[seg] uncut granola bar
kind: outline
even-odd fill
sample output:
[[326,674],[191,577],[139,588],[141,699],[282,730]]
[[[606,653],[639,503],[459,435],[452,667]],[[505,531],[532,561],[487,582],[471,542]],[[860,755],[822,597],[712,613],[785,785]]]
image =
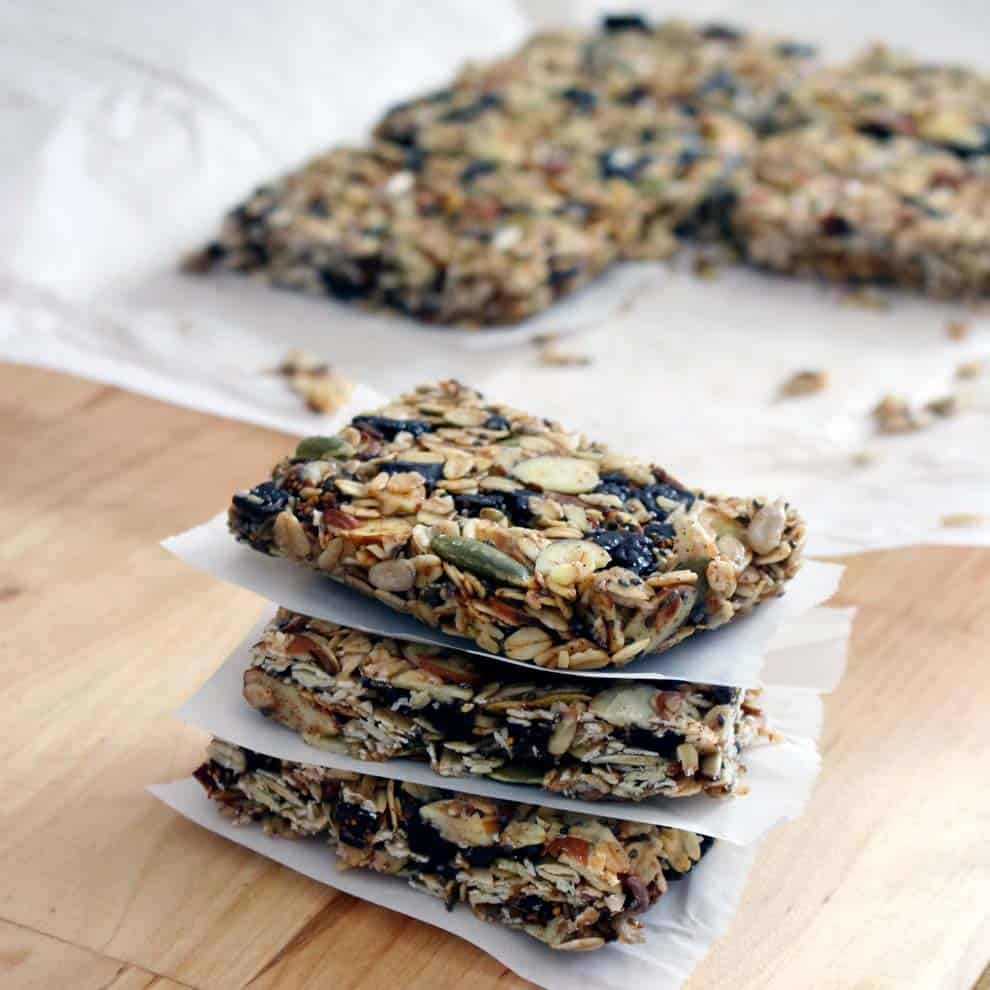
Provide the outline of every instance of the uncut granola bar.
[[485,650],[546,667],[583,669],[625,664],[641,654],[668,649],[698,631],[722,625],[766,599],[780,595],[800,565],[805,523],[785,501],[716,496],[688,490],[662,469],[622,456],[557,424],[485,399],[472,389],[449,380],[417,389],[374,413],[358,416],[335,437],[311,437],[275,467],[271,480],[233,497],[228,516],[233,535],[256,549],[304,564],[442,630],[472,639]]
[[965,158],[916,139],[898,136],[881,139],[838,125],[820,125],[778,135],[763,143],[750,171],[737,182],[738,198],[731,222],[744,254],[752,263],[787,272],[819,275],[835,281],[893,283],[923,290],[935,296],[950,297],[985,294],[990,288],[990,174],[983,159]]
[[364,149],[335,149],[314,159],[298,171],[261,188],[228,215],[218,237],[186,263],[194,271],[221,267],[258,276],[274,284],[389,307],[426,322],[498,325],[518,322],[586,283],[619,258],[666,258],[676,251],[679,237],[724,232],[726,211],[732,204],[727,182],[752,149],[754,134],[747,120],[765,116],[779,101],[780,89],[802,75],[811,56],[806,46],[746,37],[719,24],[699,29],[673,22],[652,27],[636,17],[610,18],[601,34],[565,32],[537,36],[510,57],[464,71],[450,88],[393,108],[377,126],[375,142]]
[[403,878],[415,888],[443,899],[450,909],[463,902],[481,919],[516,928],[554,948],[568,951],[597,949],[611,941],[642,942],[642,926],[637,917],[665,893],[668,883],[683,878],[704,855],[712,841],[683,830],[597,818],[432,789],[423,786],[282,761],[214,739],[196,777],[223,812],[239,823],[259,820],[271,835],[319,837],[334,846],[338,868],[363,868]]
[[428,760],[434,771],[449,777],[476,775],[513,783],[529,783],[572,798],[641,800],[656,796],[683,797],[702,792],[718,798],[743,791],[741,750],[766,733],[756,691],[682,683],[605,682],[563,678],[540,684],[514,676],[515,669],[494,666],[454,651],[375,636],[281,609],[252,651],[252,664],[244,673],[244,697],[252,707],[300,733],[307,743],[369,761],[408,757]]

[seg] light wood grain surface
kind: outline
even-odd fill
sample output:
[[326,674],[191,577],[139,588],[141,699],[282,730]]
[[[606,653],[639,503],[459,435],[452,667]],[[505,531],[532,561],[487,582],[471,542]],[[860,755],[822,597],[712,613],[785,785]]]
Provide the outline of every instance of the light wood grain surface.
[[[198,761],[205,738],[168,714],[210,674],[264,607],[257,598],[192,572],[158,548],[157,541],[216,512],[234,489],[253,483],[288,446],[285,436],[215,419],[63,376],[2,365],[0,372],[0,445],[3,461],[0,544],[0,631],[3,823],[0,833],[0,986],[7,988],[354,988],[514,988],[528,985],[475,948],[436,929],[341,895],[196,828],[147,796],[145,785],[186,775]],[[729,987],[747,990],[972,988],[990,959],[990,795],[983,776],[990,761],[990,552],[938,548],[851,557],[837,603],[860,605],[848,675],[827,704],[823,775],[806,817],[774,832],[763,848],[732,928],[693,976],[688,990]]]

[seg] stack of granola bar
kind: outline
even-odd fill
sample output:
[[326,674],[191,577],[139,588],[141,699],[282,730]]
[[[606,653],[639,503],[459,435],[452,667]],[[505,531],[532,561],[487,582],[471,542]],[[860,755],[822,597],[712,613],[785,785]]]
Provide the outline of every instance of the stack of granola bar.
[[[800,566],[805,525],[786,501],[718,496],[687,488],[661,468],[623,456],[543,418],[496,403],[454,381],[418,389],[352,422],[335,436],[306,438],[258,486],[233,496],[228,519],[234,537],[263,554],[284,558],[287,580],[295,564],[325,574],[327,597],[339,582],[431,628],[461,637],[462,650],[363,631],[280,608],[262,632],[242,677],[246,705],[302,737],[313,762],[284,759],[216,738],[196,776],[222,811],[238,822],[260,822],[271,835],[316,837],[331,846],[338,865],[390,874],[484,919],[519,929],[557,950],[584,950],[642,938],[641,914],[700,862],[713,840],[694,830],[622,819],[620,802],[761,800],[757,792],[743,799],[747,748],[772,736],[755,689],[628,675],[642,659],[724,625],[782,594]],[[396,766],[428,765],[438,786],[410,781]],[[472,780],[471,794],[445,788],[443,778]],[[495,785],[515,784],[524,802],[506,801]],[[333,766],[334,753],[361,762],[361,772]],[[601,814],[589,813],[587,801],[600,801]]]
[[986,162],[990,153],[990,79],[958,66],[931,65],[878,47],[840,67],[819,65],[813,46],[749,34],[718,23],[699,27],[621,15],[607,18],[598,32],[558,31],[535,36],[517,51],[488,64],[468,66],[444,89],[394,107],[378,122],[366,147],[333,149],[256,192],[229,214],[217,238],[188,261],[191,269],[224,268],[257,275],[274,284],[389,307],[430,323],[511,324],[544,309],[623,258],[668,258],[683,241],[715,238],[758,266],[845,281],[895,282],[949,298],[986,293],[990,285],[990,224]]

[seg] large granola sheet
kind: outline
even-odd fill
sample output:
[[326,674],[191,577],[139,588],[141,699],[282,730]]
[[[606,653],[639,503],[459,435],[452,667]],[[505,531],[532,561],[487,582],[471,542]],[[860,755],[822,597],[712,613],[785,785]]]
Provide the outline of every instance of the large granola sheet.
[[263,623],[259,623],[232,652],[222,666],[178,712],[179,718],[222,739],[279,758],[459,790],[496,799],[539,804],[617,818],[685,828],[742,845],[756,841],[777,824],[800,816],[809,797],[821,766],[815,742],[822,725],[822,700],[815,692],[799,689],[770,688],[763,701],[768,723],[786,737],[781,742],[745,750],[747,795],[721,800],[703,794],[681,799],[659,798],[640,802],[622,801],[596,802],[566,798],[531,786],[506,784],[482,777],[445,777],[433,771],[427,764],[407,758],[373,763],[307,745],[298,734],[257,713],[241,697],[242,674],[250,663],[250,648],[260,637]]
[[[809,610],[830,598],[838,588],[843,566],[807,560],[783,597],[765,603],[723,627],[693,637],[667,652],[639,658],[620,669],[568,671],[569,676],[658,680],[675,678],[710,684],[756,686],[764,679],[762,671],[767,654],[774,649],[774,637],[780,635],[780,650],[789,654],[774,661],[774,682],[822,690],[835,686],[844,666],[851,616],[846,610],[833,616],[818,614],[810,624],[804,625]],[[229,583],[243,587],[293,611],[363,630],[402,639],[450,647],[533,671],[533,665],[487,653],[469,640],[451,637],[283,558],[269,557],[234,541],[227,530],[225,516],[220,514],[205,524],[166,540],[162,545],[187,563]]]
[[316,840],[272,840],[257,826],[235,826],[221,816],[194,779],[149,787],[152,794],[186,818],[211,831],[331,887],[443,929],[478,946],[524,978],[550,990],[571,990],[580,984],[608,990],[624,990],[636,986],[649,986],[653,990],[676,990],[727,928],[736,910],[758,847],[717,843],[688,878],[674,885],[642,918],[645,928],[646,943],[637,945],[613,944],[596,953],[556,953],[522,935],[475,918],[468,910],[447,911],[441,901],[415,891],[400,880],[363,870],[339,871],[332,852]]

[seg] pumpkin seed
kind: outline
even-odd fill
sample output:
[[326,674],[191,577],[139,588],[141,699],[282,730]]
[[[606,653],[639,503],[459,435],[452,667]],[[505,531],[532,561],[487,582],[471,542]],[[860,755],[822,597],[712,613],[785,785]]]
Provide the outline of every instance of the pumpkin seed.
[[524,765],[506,764],[489,773],[489,777],[500,782],[515,784],[542,785],[543,776],[540,772]]
[[336,436],[323,436],[318,435],[305,438],[299,442],[294,455],[295,459],[310,461],[325,459],[329,457],[344,458],[352,456],[355,452],[354,448],[347,442]]
[[525,586],[530,583],[531,573],[528,568],[508,555],[488,544],[477,540],[435,534],[431,540],[430,547],[431,551],[444,560],[468,572],[498,581]]

